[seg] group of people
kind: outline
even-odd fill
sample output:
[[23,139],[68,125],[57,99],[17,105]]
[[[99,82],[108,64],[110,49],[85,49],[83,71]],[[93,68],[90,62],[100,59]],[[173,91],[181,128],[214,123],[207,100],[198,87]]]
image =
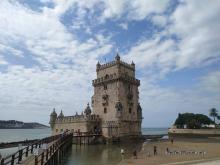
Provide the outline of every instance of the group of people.
[[[158,151],[157,146],[153,146],[153,154],[155,157],[158,153]],[[137,150],[134,150],[133,153],[133,158],[136,159],[137,159]],[[124,149],[121,149],[122,160],[123,159],[124,159],[125,152]],[[173,138],[172,137],[170,141],[173,145],[174,141]],[[170,149],[166,148],[166,152],[169,152],[169,150]],[[148,152],[148,157],[150,157],[150,152]]]

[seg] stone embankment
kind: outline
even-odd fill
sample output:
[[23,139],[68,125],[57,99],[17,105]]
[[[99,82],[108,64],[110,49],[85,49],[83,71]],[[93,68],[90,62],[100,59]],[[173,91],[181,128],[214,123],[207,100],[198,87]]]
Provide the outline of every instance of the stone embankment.
[[169,137],[170,136],[189,136],[204,137],[220,137],[220,129],[210,129],[212,128],[208,129],[177,129],[172,128],[168,130]]

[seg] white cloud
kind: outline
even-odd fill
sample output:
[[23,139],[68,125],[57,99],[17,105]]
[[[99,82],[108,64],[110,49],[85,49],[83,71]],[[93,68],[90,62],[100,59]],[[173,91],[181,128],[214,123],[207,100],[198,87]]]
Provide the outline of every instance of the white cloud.
[[23,54],[23,52],[19,50],[9,46],[4,45],[0,43],[0,53],[5,54],[3,53],[8,53],[12,55],[14,55],[18,57],[24,57]]
[[[157,125],[157,122],[147,121],[152,117],[158,116],[158,114],[165,115],[169,117],[163,120],[164,125],[175,120],[176,116],[173,114],[180,112],[191,112],[208,114],[208,110],[212,107],[220,108],[219,103],[220,97],[219,93],[220,81],[218,77],[220,77],[218,70],[209,74],[198,80],[197,84],[191,84],[191,87],[184,89],[174,89],[171,87],[163,88],[155,84],[159,83],[162,78],[170,73],[184,69],[188,69],[199,68],[219,62],[220,58],[220,36],[219,32],[220,26],[219,14],[220,8],[220,3],[216,1],[205,1],[199,2],[190,0],[186,0],[180,5],[177,8],[171,15],[166,18],[170,23],[168,26],[164,26],[165,30],[156,34],[151,38],[142,39],[135,45],[123,56],[127,59],[132,60],[136,63],[136,67],[143,72],[141,76],[141,89],[140,91],[143,105],[145,109],[145,125]],[[173,39],[173,35],[177,35],[177,39]],[[160,24],[163,28],[163,23]]]
[[167,24],[167,20],[168,21],[166,16],[162,15],[156,15],[152,17],[152,22],[156,25],[162,27],[163,27]]
[[[89,101],[92,94],[91,80],[95,78],[95,65],[98,59],[107,54],[112,50],[112,38],[101,34],[93,34],[92,28],[88,26],[85,20],[89,12],[94,13],[97,9],[101,10],[100,17],[103,19],[93,18],[89,18],[96,24],[109,19],[114,19],[123,18],[123,23],[118,25],[127,30],[127,22],[134,20],[152,19],[154,24],[166,29],[150,38],[142,39],[130,49],[128,53],[123,56],[123,59],[135,61],[141,81],[140,97],[144,112],[144,125],[151,126],[159,125],[157,121],[147,120],[159,114],[169,116],[161,122],[161,126],[171,124],[178,112],[192,111],[193,112],[204,112],[211,107],[217,107],[219,103],[219,72],[214,72],[209,74],[201,79],[195,89],[178,90],[171,88],[162,88],[156,83],[167,74],[184,68],[201,67],[208,64],[212,64],[215,60],[219,60],[219,37],[220,22],[218,18],[220,9],[218,1],[204,1],[200,3],[196,1],[186,1],[178,7],[171,16],[162,15],[167,8],[169,1],[153,0],[146,1],[142,0],[134,1],[105,1],[101,0],[85,1],[68,0],[62,1],[58,0],[54,0],[54,8],[43,7],[41,11],[34,11],[27,7],[15,1],[0,1],[0,65],[8,65],[5,56],[9,53],[22,57],[26,60],[27,55],[40,64],[34,64],[28,68],[16,65],[9,65],[4,72],[0,73],[0,102],[2,118],[8,119],[13,115],[19,119],[28,121],[33,119],[33,114],[40,117],[41,122],[47,123],[50,111],[54,106],[59,109],[63,108],[65,114],[69,115],[83,110],[83,106]],[[73,8],[77,10],[77,17],[73,24],[73,28],[78,29],[85,28],[85,31],[93,36],[81,42],[74,33],[70,33],[65,25],[61,22],[62,16],[69,10]],[[206,91],[215,92],[215,95],[204,95]],[[179,38],[178,42],[170,36],[175,34]],[[25,49],[25,53],[21,51],[20,46]],[[22,113],[27,115],[21,117]],[[41,1],[47,3],[47,0]]]
[[158,71],[157,75],[161,74],[162,77],[171,71],[174,66],[175,66],[175,62],[177,57],[177,53],[175,51],[175,44],[176,44],[173,40],[169,39],[165,41],[161,42],[160,40],[160,36],[156,36],[156,37],[150,40],[143,41],[137,44],[136,46],[132,47],[128,54],[124,57],[130,60],[134,60],[137,65],[136,65],[139,69],[143,69],[142,70],[146,68],[147,70]]
[[179,57],[176,64],[178,69],[184,68],[186,67],[195,66],[199,67],[200,65],[208,63],[213,62],[220,59],[220,42],[219,44],[220,36],[219,32],[220,26],[220,22],[219,18],[220,10],[220,3],[217,1],[210,1],[204,0],[199,2],[195,1],[188,0],[178,7],[171,17],[171,21],[173,21],[173,25],[170,28],[170,32],[175,34],[179,36],[181,40],[179,44]]
[[[217,89],[216,84],[217,80],[211,83],[210,81],[206,85],[210,86],[212,83],[215,91],[216,95],[206,95],[206,89],[204,89],[204,85],[196,85],[199,84],[204,84],[203,80],[199,80],[194,84],[190,87],[184,89],[172,87],[162,87],[158,85],[157,86],[157,82],[152,82],[150,77],[140,77],[141,81],[140,92],[140,98],[141,104],[143,108],[143,112],[145,120],[143,122],[144,125],[150,127],[158,126],[159,127],[170,127],[173,123],[177,117],[178,113],[184,113],[188,112],[195,113],[202,113],[208,115],[210,107],[215,107],[218,109],[220,108],[219,103],[220,97],[220,93]],[[158,120],[150,120],[153,118]],[[165,118],[161,117],[165,115]]]
[[200,87],[210,92],[217,93],[215,94],[220,94],[220,71],[218,70],[216,71],[210,72],[208,75],[204,76],[201,78],[201,82]]
[[[58,0],[54,9],[45,8],[39,12],[34,11],[21,4],[10,1],[0,1],[0,20],[4,20],[0,22],[0,48],[3,53],[0,59],[0,64],[8,64],[3,57],[8,55],[4,52],[9,52],[15,55],[23,55],[24,60],[31,58],[38,61],[39,65],[30,63],[30,69],[20,65],[9,65],[3,74],[0,71],[0,86],[1,90],[0,95],[1,99],[0,104],[4,119],[9,119],[12,115],[27,121],[33,120],[33,113],[41,117],[41,122],[47,123],[49,113],[53,107],[63,108],[66,114],[70,115],[78,111],[82,111],[84,106],[90,99],[92,93],[91,84],[91,80],[95,78],[95,65],[98,58],[110,52],[112,48],[109,38],[99,34],[82,43],[72,33],[68,32],[66,28],[60,21],[60,16],[72,6],[71,0],[67,5]],[[24,48],[28,53],[23,54],[18,50],[18,46]],[[26,115],[22,117],[20,112],[25,112]]]
[[7,65],[8,63],[4,58],[0,56],[0,66],[3,65]]
[[[12,66],[8,68],[8,72],[0,75],[0,84],[1,88],[0,97],[2,98],[0,102],[4,114],[12,113],[13,112],[15,116],[19,116],[20,112],[26,110],[27,114],[31,115],[31,112],[37,113],[42,116],[45,116],[39,120],[44,121],[48,121],[48,117],[49,113],[53,107],[64,108],[66,114],[72,114],[76,111],[82,111],[82,105],[86,105],[91,92],[88,92],[88,88],[91,86],[89,77],[84,76],[83,71],[82,73],[66,68],[62,70],[61,69],[57,69],[49,71],[42,71],[41,69],[37,68],[28,69],[21,66]],[[33,118],[29,116],[23,116],[25,120],[28,120],[28,117]]]
[[[216,62],[216,61],[220,60],[220,36],[219,32],[220,26],[220,20],[218,19],[220,12],[220,4],[216,1],[204,1],[199,4],[199,9],[198,11],[197,1],[193,1],[184,1],[185,3],[181,4],[169,18],[172,24],[166,27],[165,26],[165,30],[157,34],[151,39],[146,39],[141,41],[136,45],[132,47],[128,53],[128,55],[135,60],[137,64],[143,67],[147,66],[147,67],[155,65],[161,70],[158,71],[164,72],[164,70],[177,70],[187,68],[199,67]],[[176,35],[178,40],[171,38],[171,35]]]
[[[67,5],[62,1],[57,1],[57,6],[54,7],[55,12],[50,8],[50,15],[47,11],[41,12],[35,12],[17,3],[13,4],[6,2],[1,2],[0,13],[0,19],[5,21],[0,22],[1,42],[5,45],[15,45],[22,44],[34,55],[33,58],[43,65],[51,66],[52,65],[56,65],[59,63],[64,63],[70,61],[74,63],[76,61],[86,54],[87,58],[93,58],[94,61],[100,55],[111,49],[111,46],[108,40],[102,41],[102,43],[98,40],[89,39],[88,41],[82,44],[78,41],[74,34],[69,33],[64,25],[60,21],[59,17],[57,17],[57,13],[61,13],[68,9],[71,5],[73,1],[68,1]],[[95,50],[98,54],[94,56],[89,56],[90,51],[92,55]],[[103,47],[104,52],[96,51],[96,49],[99,49]],[[89,50],[93,49],[92,51]],[[4,30],[7,29],[7,31]]]
[[106,20],[106,18],[110,18],[119,17],[124,13],[127,1],[110,0],[109,0],[108,0],[104,2],[105,4],[105,9],[103,13],[103,16]]
[[129,20],[140,20],[144,19],[151,14],[162,14],[166,9],[169,3],[169,0],[141,0],[131,1],[127,0],[123,1],[111,0],[106,0],[108,1],[103,1],[104,3],[104,11],[102,17],[103,19],[114,18],[119,18],[123,16],[125,14],[128,19]]
[[128,28],[128,24],[126,23],[122,23],[118,25],[120,26],[118,27],[120,27],[124,30],[127,30]]
[[130,1],[131,3],[131,11],[129,13],[129,17],[132,19],[136,20],[140,20],[144,19],[150,14],[161,14],[165,11],[168,6],[169,2],[169,0],[140,0],[136,1]]

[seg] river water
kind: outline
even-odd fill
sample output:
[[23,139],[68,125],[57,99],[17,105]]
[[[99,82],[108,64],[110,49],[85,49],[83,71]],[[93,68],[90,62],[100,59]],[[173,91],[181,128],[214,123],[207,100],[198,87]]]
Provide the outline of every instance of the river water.
[[[122,147],[125,151],[125,157],[129,157],[131,156],[133,151],[135,150],[139,150],[140,149],[142,144],[132,143],[127,144],[107,145],[83,145],[79,146],[73,145],[71,151],[69,151],[68,155],[65,162],[66,165],[114,165],[118,164],[121,160],[121,156],[120,151]],[[49,129],[0,129],[0,143],[2,142],[6,142],[19,141],[27,139],[38,139],[46,137],[51,135],[51,130]],[[148,135],[167,134],[167,128],[143,128],[142,130],[142,134]],[[13,147],[15,148],[1,149],[0,148],[0,152],[2,156],[6,156],[18,150],[18,147]]]

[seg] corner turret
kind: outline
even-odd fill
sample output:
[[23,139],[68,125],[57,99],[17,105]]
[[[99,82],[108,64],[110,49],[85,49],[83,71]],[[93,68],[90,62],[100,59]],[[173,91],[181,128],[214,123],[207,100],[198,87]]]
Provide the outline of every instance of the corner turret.
[[55,110],[55,108],[54,108],[52,113],[50,115],[50,122],[49,122],[51,129],[53,129],[55,124],[55,122],[57,118],[57,114]]
[[63,118],[64,116],[62,110],[61,111],[58,117],[59,118]]
[[86,109],[84,110],[84,114],[87,116],[91,114],[91,112],[92,112],[90,107],[88,102]]
[[115,57],[115,61],[118,62],[120,61],[120,57],[118,53],[117,54]]
[[98,60],[98,63],[96,65],[96,70],[98,71],[100,69],[101,65]]
[[137,113],[139,121],[142,121],[143,117],[142,116],[142,109],[140,103],[138,103],[137,109]]

